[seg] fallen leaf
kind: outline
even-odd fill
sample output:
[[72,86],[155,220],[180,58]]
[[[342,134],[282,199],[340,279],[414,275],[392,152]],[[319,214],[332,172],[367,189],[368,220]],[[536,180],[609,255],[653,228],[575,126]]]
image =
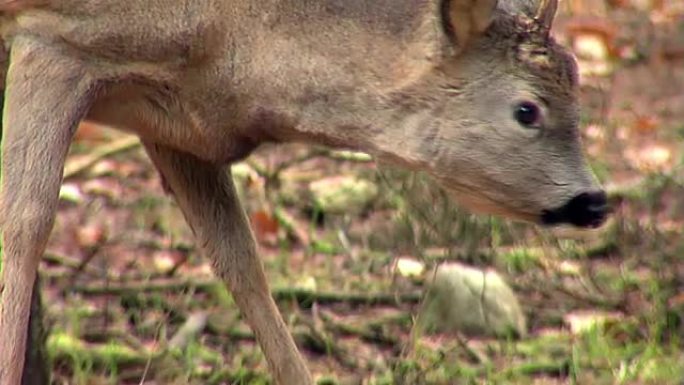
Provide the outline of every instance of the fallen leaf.
[[251,213],[250,217],[253,230],[257,239],[261,242],[274,240],[272,239],[277,236],[279,226],[276,218],[262,209]]
[[90,224],[80,227],[77,231],[76,235],[80,246],[87,248],[91,248],[92,247],[102,243],[105,239],[105,231],[102,225],[98,223],[90,223]]
[[659,127],[660,123],[658,117],[654,115],[650,115],[646,116],[638,116],[634,123],[634,127],[635,131],[641,134],[648,134],[652,133]]

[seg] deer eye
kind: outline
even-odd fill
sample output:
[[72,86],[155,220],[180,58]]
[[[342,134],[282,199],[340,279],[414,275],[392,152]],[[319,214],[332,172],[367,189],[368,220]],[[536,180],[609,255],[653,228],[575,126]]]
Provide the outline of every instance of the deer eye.
[[542,116],[540,107],[536,104],[532,102],[526,101],[518,104],[515,108],[514,115],[516,120],[522,125],[529,128],[536,128],[540,125]]

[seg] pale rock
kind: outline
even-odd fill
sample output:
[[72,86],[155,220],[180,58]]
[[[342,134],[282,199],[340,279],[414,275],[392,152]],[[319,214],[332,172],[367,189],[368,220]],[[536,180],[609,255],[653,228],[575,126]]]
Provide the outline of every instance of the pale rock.
[[78,185],[71,183],[64,183],[60,188],[59,195],[59,199],[65,201],[76,203],[81,203],[84,199],[84,195]]
[[313,292],[317,290],[318,286],[317,287],[317,282],[315,278],[311,276],[305,276],[298,279],[297,279],[293,286],[296,288],[304,290],[308,290]]
[[396,273],[403,277],[410,278],[417,278],[422,276],[425,270],[425,266],[422,262],[412,258],[406,257],[399,257],[395,263],[395,269]]
[[318,180],[311,183],[309,187],[316,205],[324,212],[334,214],[345,214],[362,212],[378,195],[378,188],[373,182],[353,176],[336,176]]
[[526,320],[517,298],[512,290],[498,273],[492,270],[485,271],[456,263],[439,265],[427,293],[423,308],[418,317],[417,326],[423,333],[462,333],[469,336],[492,336],[501,337],[514,336],[521,337],[526,334]]

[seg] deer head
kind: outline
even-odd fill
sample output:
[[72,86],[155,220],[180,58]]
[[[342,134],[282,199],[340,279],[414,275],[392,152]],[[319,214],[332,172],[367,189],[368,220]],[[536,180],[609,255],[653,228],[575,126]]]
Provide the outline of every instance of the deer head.
[[412,159],[411,163],[431,174],[462,203],[473,210],[546,224],[568,223],[580,226],[598,226],[605,219],[607,208],[605,195],[598,186],[584,159],[580,145],[577,66],[572,54],[555,42],[550,33],[558,1],[533,1],[453,0],[445,3],[442,9],[448,42],[442,59],[431,72],[413,86],[395,93],[393,102],[401,105],[407,118],[398,135],[387,141],[403,144],[387,151],[393,159]]

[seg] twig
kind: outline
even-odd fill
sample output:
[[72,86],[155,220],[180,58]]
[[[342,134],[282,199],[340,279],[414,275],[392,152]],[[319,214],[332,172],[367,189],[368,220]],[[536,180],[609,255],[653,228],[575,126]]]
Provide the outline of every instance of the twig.
[[277,164],[273,170],[271,170],[251,160],[245,161],[258,175],[267,180],[267,184],[278,180],[281,173],[289,168],[319,157],[325,157],[336,160],[341,161],[364,163],[370,162],[374,159],[369,155],[365,153],[345,150],[333,150],[322,147],[316,147],[298,156],[288,159]]
[[71,160],[66,163],[64,173],[64,179],[71,178],[83,172],[94,165],[101,160],[110,156],[133,149],[141,145],[137,136],[128,135],[108,144],[97,147],[94,151],[83,158],[76,158]]
[[579,301],[580,303],[589,304],[603,308],[621,308],[624,304],[624,298],[611,298],[603,296],[595,295],[591,293],[582,293],[575,291],[560,283],[552,283],[550,284],[559,292]]
[[173,349],[184,349],[189,343],[195,337],[204,329],[207,324],[208,316],[206,312],[201,311],[190,315],[176,333],[169,341],[168,348]]
[[309,333],[303,334],[299,337],[304,337],[302,342],[306,343],[311,349],[321,353],[328,354],[335,358],[342,366],[349,370],[353,370],[358,369],[358,361],[344,348],[335,343],[335,341],[321,325],[317,325],[314,319],[299,317],[300,322],[307,326]]
[[351,162],[357,162],[361,163],[372,162],[373,160],[372,156],[368,154],[361,152],[352,151],[346,150],[331,150],[329,157],[333,158],[333,159]]
[[269,177],[273,179],[278,179],[280,173],[289,168],[315,158],[328,155],[330,152],[330,150],[325,148],[314,148],[301,155],[295,157],[279,163],[271,173]]
[[392,335],[388,335],[380,328],[376,327],[378,324],[389,323],[397,317],[387,317],[381,321],[374,321],[370,323],[359,326],[350,325],[346,323],[337,321],[332,313],[321,309],[319,311],[320,317],[325,324],[327,329],[331,330],[333,333],[351,336],[356,336],[367,342],[377,344],[385,345],[391,347],[395,347],[400,343],[399,339]]
[[[393,294],[389,293],[355,293],[314,291],[300,288],[282,287],[272,289],[272,295],[276,301],[294,301],[304,307],[309,307],[314,303],[324,304],[333,303],[347,303],[353,305],[396,305],[400,303],[416,304],[422,299],[422,293],[417,292]],[[180,291],[192,288],[201,291],[207,291],[223,283],[214,279],[170,279],[164,278],[144,281],[112,282],[100,282],[71,286],[72,291],[88,295],[120,295],[133,293],[165,291],[169,292]]]
[[320,304],[333,303],[348,303],[352,305],[388,305],[392,306],[401,303],[407,303],[414,304],[420,302],[422,298],[422,293],[418,292],[393,294],[389,293],[355,293],[333,292],[322,292],[296,288],[277,288],[272,290],[272,294],[276,300],[294,300],[302,306],[310,305],[315,302]]
[[566,377],[570,370],[570,362],[567,360],[560,360],[558,361],[546,361],[525,363],[514,366],[504,371],[506,373],[513,375],[536,376],[540,376],[544,375],[554,377]]
[[280,207],[276,206],[273,212],[275,218],[278,222],[285,230],[290,237],[300,244],[305,245],[310,244],[310,238],[306,230],[302,229],[295,219],[288,213]]
[[47,251],[42,258],[46,262],[59,265],[75,270],[81,269],[87,273],[96,276],[101,277],[107,273],[104,269],[100,269],[88,264],[84,264],[83,260],[76,258],[64,255],[59,254],[51,251]]
[[176,291],[180,291],[192,288],[197,290],[206,291],[220,284],[220,281],[212,279],[153,279],[155,280],[137,281],[115,282],[110,281],[93,283],[82,285],[75,285],[71,287],[72,291],[88,295],[118,295],[133,294],[143,292]]
[[328,148],[321,147],[317,147],[304,154],[282,162],[276,166],[275,170],[271,172],[271,176],[277,178],[279,174],[288,168],[318,157],[327,157],[333,159],[342,161],[357,162],[363,163],[372,161],[372,157],[369,155],[361,152],[357,152],[340,150],[332,150]]
[[119,329],[109,328],[105,327],[101,328],[95,328],[89,327],[81,333],[78,337],[80,340],[87,341],[90,343],[105,343],[114,341],[132,349],[138,351],[143,351],[146,349],[143,343],[128,331],[124,331]]

